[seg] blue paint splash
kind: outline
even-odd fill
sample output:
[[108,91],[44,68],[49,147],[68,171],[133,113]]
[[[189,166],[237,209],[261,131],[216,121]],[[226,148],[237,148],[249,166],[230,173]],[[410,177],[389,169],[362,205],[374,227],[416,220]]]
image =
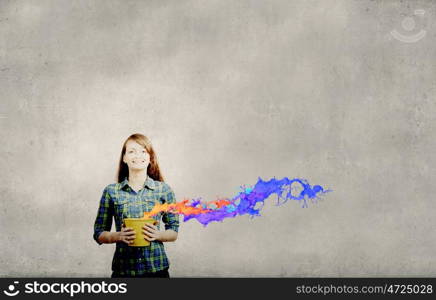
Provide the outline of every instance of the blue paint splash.
[[323,194],[333,191],[324,189],[322,186],[318,185],[311,186],[307,180],[298,178],[290,179],[286,177],[280,180],[274,178],[264,182],[260,177],[254,186],[242,186],[240,192],[234,197],[230,199],[223,199],[206,203],[201,201],[201,198],[192,200],[190,204],[186,204],[185,207],[198,208],[201,212],[197,214],[184,214],[184,222],[196,218],[198,222],[206,226],[213,221],[222,221],[227,218],[232,218],[242,215],[250,215],[251,217],[260,216],[260,212],[264,205],[264,203],[271,195],[277,195],[277,206],[281,205],[290,200],[295,200],[301,203],[302,207],[308,207],[307,199],[313,202],[319,199]]

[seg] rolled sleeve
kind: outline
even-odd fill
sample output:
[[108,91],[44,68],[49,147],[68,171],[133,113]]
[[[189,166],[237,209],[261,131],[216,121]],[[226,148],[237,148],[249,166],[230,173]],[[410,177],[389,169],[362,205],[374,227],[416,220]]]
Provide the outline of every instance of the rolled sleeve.
[[101,198],[97,215],[94,226],[94,231],[93,238],[100,246],[102,243],[98,241],[98,238],[103,231],[110,231],[112,226],[113,206],[111,202],[111,198],[107,186],[103,192]]
[[[172,230],[176,232],[178,232],[179,226],[179,216],[180,215],[172,213],[166,212],[162,214],[162,221],[164,222],[165,226],[165,230],[171,229]],[[177,203],[176,202],[175,195],[171,188],[167,185],[166,186],[167,190],[163,197],[164,203],[173,204]]]

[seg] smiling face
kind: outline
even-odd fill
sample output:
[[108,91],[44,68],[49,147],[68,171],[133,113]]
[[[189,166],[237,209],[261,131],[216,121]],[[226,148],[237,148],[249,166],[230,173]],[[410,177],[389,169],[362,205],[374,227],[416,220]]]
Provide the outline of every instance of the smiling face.
[[125,153],[123,157],[123,162],[128,165],[129,170],[141,170],[145,169],[146,170],[150,162],[150,156],[146,149],[135,141],[129,140],[126,144],[126,149]]

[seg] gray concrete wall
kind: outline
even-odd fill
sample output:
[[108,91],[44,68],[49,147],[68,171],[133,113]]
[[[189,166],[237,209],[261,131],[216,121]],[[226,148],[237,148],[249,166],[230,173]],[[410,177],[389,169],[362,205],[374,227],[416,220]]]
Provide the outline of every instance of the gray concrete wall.
[[171,263],[171,275],[180,277],[205,276],[436,276],[435,201],[435,130],[436,46],[435,1],[74,1],[1,1],[0,5],[0,123],[1,145],[0,276],[109,276],[114,245],[99,246],[92,240],[93,224],[103,187],[113,182],[122,142],[132,133],[142,132],[152,139],[167,181],[174,190],[178,199],[198,197],[211,201],[218,196],[232,197],[242,184],[254,184],[258,178],[302,177],[335,190],[321,201],[304,209],[295,201],[276,208],[273,198],[268,201],[261,217],[251,219],[245,216],[203,227],[194,220],[182,224],[177,242],[166,246]]

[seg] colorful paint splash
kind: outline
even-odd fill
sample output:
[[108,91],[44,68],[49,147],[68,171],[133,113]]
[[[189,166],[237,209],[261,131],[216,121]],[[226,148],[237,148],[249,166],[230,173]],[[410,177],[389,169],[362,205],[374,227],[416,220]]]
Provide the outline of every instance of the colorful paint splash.
[[302,207],[308,207],[307,200],[316,201],[322,195],[332,190],[325,190],[322,186],[318,185],[311,186],[306,180],[297,178],[291,179],[286,177],[280,180],[274,178],[264,182],[260,177],[254,186],[243,186],[241,191],[234,197],[230,199],[226,198],[205,202],[201,201],[201,198],[192,200],[186,199],[180,202],[173,204],[161,204],[157,205],[149,212],[144,214],[144,218],[148,218],[162,212],[167,212],[176,213],[184,216],[184,222],[193,219],[197,219],[197,221],[206,226],[213,221],[222,221],[227,218],[235,217],[241,215],[260,216],[260,211],[263,207],[265,201],[273,194],[277,195],[277,205],[281,205],[285,203],[289,200],[298,200],[302,205]]

